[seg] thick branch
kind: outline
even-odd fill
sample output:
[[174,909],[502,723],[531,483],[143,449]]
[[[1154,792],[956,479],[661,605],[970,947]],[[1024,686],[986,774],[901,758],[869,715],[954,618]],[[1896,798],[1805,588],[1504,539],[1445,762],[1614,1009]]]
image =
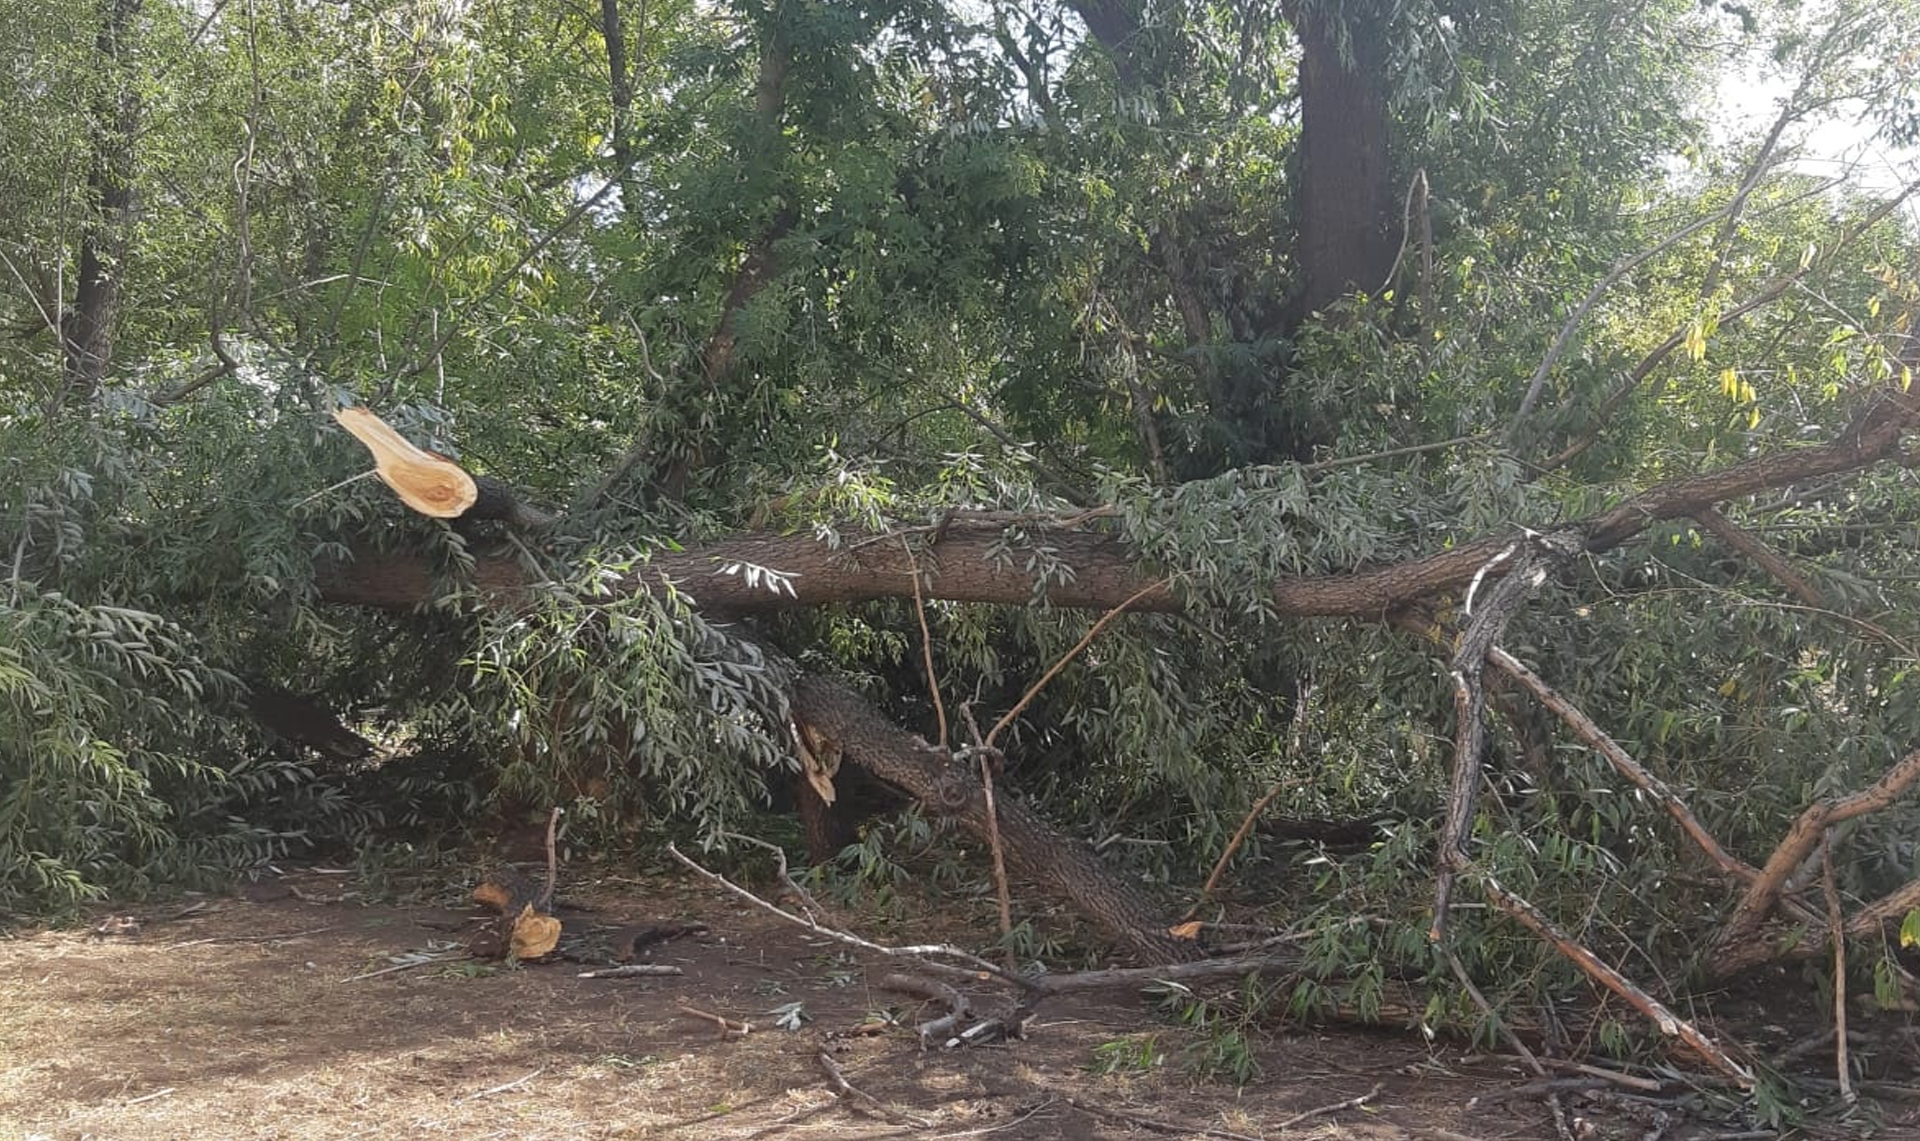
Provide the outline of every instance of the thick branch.
[[[958,517],[913,557],[865,532],[843,532],[829,541],[812,534],[748,533],[683,551],[660,550],[624,584],[633,591],[670,580],[704,606],[739,611],[783,609],[829,603],[912,598],[917,558],[927,599],[1020,605],[1041,597],[1056,607],[1111,609],[1139,592],[1130,610],[1167,613],[1180,605],[1170,586],[1158,585],[1138,554],[1114,534],[1036,526],[1027,529],[1046,550],[1045,560],[1007,541],[1004,516]],[[1905,394],[1881,389],[1861,416],[1830,444],[1772,452],[1731,467],[1660,483],[1606,512],[1562,528],[1579,534],[1585,552],[1596,553],[1618,546],[1657,521],[1686,517],[1728,500],[1827,476],[1851,473],[1900,455],[1901,436],[1915,416]],[[1271,587],[1271,606],[1279,615],[1380,618],[1415,599],[1460,590],[1511,540],[1491,535],[1401,563],[1346,574],[1282,579]],[[353,564],[323,569],[318,588],[331,601],[403,608],[429,600],[436,592],[429,564],[416,556],[363,552]],[[484,593],[512,595],[526,589],[525,576],[510,559],[476,558],[472,584]]]
[[1721,871],[1744,882],[1752,882],[1759,874],[1754,868],[1727,852],[1671,788],[1642,766],[1586,715],[1505,650],[1495,647],[1489,654],[1490,663],[1524,686],[1550,711],[1562,720],[1577,736],[1638,788],[1655,798],[1683,830]]
[[1760,942],[1754,938],[1780,898],[1790,876],[1810,858],[1829,827],[1888,806],[1920,778],[1920,748],[1907,754],[1870,787],[1838,799],[1818,801],[1803,811],[1751,884],[1717,938],[1708,958],[1709,969],[1722,976],[1732,974],[1755,964],[1754,949]]
[[1695,512],[1694,518],[1714,537],[1761,567],[1794,597],[1810,607],[1824,608],[1826,603],[1822,595],[1781,556],[1752,535],[1736,526],[1715,508],[1707,507]]

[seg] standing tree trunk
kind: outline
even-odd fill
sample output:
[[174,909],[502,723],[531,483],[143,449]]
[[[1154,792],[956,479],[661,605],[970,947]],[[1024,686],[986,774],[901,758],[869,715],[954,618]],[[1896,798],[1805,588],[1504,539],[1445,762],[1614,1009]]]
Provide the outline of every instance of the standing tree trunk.
[[101,0],[96,49],[101,75],[92,110],[92,156],[79,245],[77,283],[73,305],[62,315],[61,326],[64,353],[62,401],[84,402],[94,395],[112,359],[113,332],[128,253],[127,244],[135,207],[133,186],[134,144],[141,106],[130,63],[136,23],[144,0]]
[[1298,0],[1287,8],[1303,51],[1299,83],[1302,116],[1294,251],[1300,274],[1299,288],[1284,316],[1284,331],[1291,335],[1306,319],[1352,290],[1378,291],[1391,270],[1399,243],[1390,155],[1389,85],[1385,71],[1387,16],[1367,0],[1342,4],[1330,12],[1327,5]]
[[[638,199],[633,178],[635,159],[632,145],[634,88],[633,67],[627,56],[626,31],[619,0],[601,0],[601,25],[609,76],[609,95],[612,115],[609,138],[613,160],[619,172],[622,208],[630,219],[634,216]],[[639,26],[635,31],[641,42],[636,45],[636,58],[644,49],[646,7],[643,0],[639,9]]]
[[[700,356],[707,392],[723,399],[734,376],[740,314],[776,276],[780,268],[775,246],[789,233],[799,217],[790,197],[749,243],[736,270],[719,318]],[[792,50],[777,6],[765,31],[755,89],[755,115],[761,152],[754,160],[769,167],[779,167],[784,153],[779,132],[785,109],[787,79]],[[719,440],[694,436],[673,457],[659,481],[662,492],[670,499],[682,498],[694,477],[717,466],[723,458]]]

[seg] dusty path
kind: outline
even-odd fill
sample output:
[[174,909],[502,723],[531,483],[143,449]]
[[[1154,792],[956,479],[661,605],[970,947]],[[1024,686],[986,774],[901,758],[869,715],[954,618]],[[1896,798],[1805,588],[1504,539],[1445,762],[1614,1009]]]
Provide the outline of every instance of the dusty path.
[[[1288,1032],[1261,1045],[1262,1077],[1244,1090],[1193,1081],[1178,1070],[1178,1051],[1193,1040],[1129,995],[1045,1007],[1030,1039],[1008,1046],[924,1053],[906,1028],[871,1037],[829,1037],[905,1000],[869,988],[886,970],[683,880],[599,884],[587,891],[597,909],[584,923],[700,919],[711,933],[657,947],[653,961],[684,967],[682,979],[582,981],[571,964],[503,971],[468,963],[437,964],[348,981],[405,953],[451,942],[461,911],[357,905],[343,878],[305,875],[286,882],[298,897],[215,900],[192,917],[169,919],[180,908],[153,909],[138,934],[116,939],[59,931],[0,941],[0,1141],[69,1139],[606,1138],[1124,1138],[1202,1136],[1198,1128],[1263,1138],[1292,1116],[1382,1088],[1365,1106],[1309,1118],[1285,1130],[1287,1138],[1485,1141],[1551,1135],[1534,1105],[1468,1112],[1469,1098],[1519,1077],[1494,1066],[1465,1071],[1406,1037]],[[1100,1046],[1149,1036],[1170,1064],[1124,1076],[1093,1073]],[[899,1114],[895,1122],[863,1115],[835,1099],[816,1058],[828,1048],[853,1084]],[[675,1009],[684,1002],[756,1025],[752,1035],[733,1041]],[[800,1001],[811,1021],[795,1032],[776,1029],[771,1010]],[[1187,1134],[1154,1130],[1123,1115],[1185,1125]]]

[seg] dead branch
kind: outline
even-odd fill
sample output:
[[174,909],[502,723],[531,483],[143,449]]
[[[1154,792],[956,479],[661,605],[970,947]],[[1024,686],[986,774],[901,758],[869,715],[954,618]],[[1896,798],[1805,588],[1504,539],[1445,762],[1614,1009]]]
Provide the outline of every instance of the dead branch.
[[1474,1097],[1468,1101],[1467,1108],[1472,1109],[1513,1100],[1560,1094],[1586,1092],[1610,1088],[1611,1083],[1604,1078],[1594,1077],[1561,1077],[1542,1079],[1523,1083]]
[[1192,961],[1145,968],[1117,968],[1047,975],[1033,984],[1033,989],[1043,996],[1166,983],[1183,983],[1245,977],[1255,974],[1300,972],[1304,961],[1296,954],[1268,954]]
[[1007,971],[1018,973],[1017,958],[1012,947],[1011,892],[999,830],[998,813],[994,792],[994,769],[1004,762],[1004,757],[982,735],[973,713],[971,701],[961,704],[961,711],[974,741],[974,750],[977,754],[985,812],[986,829],[996,892],[996,902]]
[[[892,958],[911,958],[919,961],[921,969],[949,978],[975,982],[990,978],[1024,990],[1032,989],[1034,984],[962,949],[944,943],[895,947],[879,944],[792,913],[771,903],[690,859],[669,842],[667,852],[694,873],[740,898],[791,923],[833,940]],[[783,884],[806,898],[810,898],[792,881],[785,864],[784,855],[776,849],[779,876]],[[952,959],[966,965],[961,968],[938,961],[938,957]]]
[[1642,766],[1582,711],[1557,692],[1510,653],[1496,646],[1489,651],[1489,662],[1530,691],[1550,711],[1560,718],[1580,740],[1598,753],[1634,785],[1654,798],[1724,874],[1751,883],[1760,873],[1726,851],[1684,803],[1664,782]]
[[1656,1025],[1663,1034],[1679,1038],[1743,1088],[1751,1088],[1754,1082],[1751,1073],[1728,1055],[1687,1020],[1681,1018],[1558,928],[1542,913],[1525,899],[1507,890],[1490,874],[1479,872],[1475,877],[1494,906],[1546,941],[1590,977],[1624,999]]
[[556,839],[557,824],[562,812],[561,807],[555,806],[551,810],[545,836],[546,877],[541,894],[536,901],[536,910],[543,912],[550,911],[557,880]]
[[1889,806],[1920,778],[1920,749],[1915,749],[1895,764],[1872,786],[1844,797],[1816,802],[1803,811],[1742,896],[1733,913],[1709,949],[1708,970],[1722,978],[1766,960],[1772,953],[1770,946],[1754,937],[1779,900],[1792,873],[1809,859],[1829,827]]
[[712,1023],[718,1028],[722,1037],[728,1039],[745,1037],[752,1032],[751,1022],[741,1021],[737,1022],[682,1002],[675,1007],[680,1014]]
[[1920,907],[1920,879],[1915,879],[1875,901],[1860,907],[1845,928],[1848,935],[1859,938],[1877,931],[1887,922],[1901,918],[1909,911]]
[[[1456,720],[1452,782],[1445,821],[1439,837],[1434,912],[1428,939],[1437,944],[1444,939],[1455,874],[1472,860],[1467,848],[1474,814],[1474,799],[1482,778],[1481,757],[1486,740],[1484,670],[1488,656],[1508,624],[1526,604],[1527,597],[1545,581],[1550,567],[1577,549],[1577,539],[1563,534],[1517,540],[1487,561],[1471,581],[1462,608],[1472,615],[1459,635],[1451,666]],[[1476,612],[1473,598],[1483,578],[1497,569],[1509,572],[1490,589]]]
[[615,966],[580,972],[576,977],[583,979],[607,979],[641,977],[681,976],[685,973],[681,968],[669,965],[649,964],[623,964]]
[[817,1054],[817,1060],[837,1093],[858,1109],[897,1125],[903,1125],[918,1129],[930,1128],[933,1122],[885,1106],[875,1098],[851,1085],[844,1073],[828,1053],[823,1050]]
[[1295,1125],[1310,1119],[1331,1114],[1347,1109],[1360,1107],[1377,1097],[1384,1087],[1384,1083],[1378,1081],[1367,1093],[1338,1102],[1297,1113],[1272,1127],[1274,1132],[1282,1132]]
[[994,748],[998,737],[1031,703],[1039,693],[1113,621],[1135,604],[1151,594],[1164,592],[1170,585],[1172,579],[1166,578],[1142,587],[1110,610],[1094,623],[1080,640],[1054,663],[993,726],[981,744],[988,749]]
[[994,792],[993,758],[990,751],[984,751],[977,757],[986,805],[987,830],[996,890],[996,897],[1006,968],[1009,973],[1018,973],[1017,956],[1011,941],[1012,929],[1010,885],[1006,870],[1004,851],[999,834],[997,809]]
[[1842,1103],[1851,1106],[1856,1100],[1850,1073],[1847,1028],[1847,1003],[1846,942],[1840,901],[1833,868],[1831,846],[1831,828],[1823,832],[1820,844],[1823,895],[1826,903],[1829,936],[1832,946],[1833,972],[1833,1000],[1836,1074]]
[[953,987],[936,980],[920,978],[893,972],[875,984],[881,989],[908,994],[943,1005],[948,1013],[940,1017],[918,1024],[915,1029],[923,1047],[932,1040],[947,1038],[957,1030],[959,1022],[969,1016],[971,1012],[969,1000]]
[[1810,607],[1825,609],[1825,599],[1815,587],[1796,571],[1786,559],[1748,532],[1735,525],[1715,507],[1704,507],[1693,514],[1697,522],[1718,540],[1758,565],[1798,600]]

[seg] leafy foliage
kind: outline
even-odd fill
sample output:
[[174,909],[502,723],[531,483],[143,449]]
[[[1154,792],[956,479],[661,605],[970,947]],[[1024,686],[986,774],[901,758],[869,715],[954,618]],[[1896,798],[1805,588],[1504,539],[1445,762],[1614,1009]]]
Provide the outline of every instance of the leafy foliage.
[[[1012,784],[1150,883],[1194,883],[1261,795],[1280,786],[1287,817],[1383,821],[1375,843],[1355,852],[1255,829],[1240,889],[1317,933],[1293,1009],[1383,1009],[1386,972],[1441,979],[1422,934],[1453,714],[1444,668],[1423,646],[1374,622],[1283,619],[1271,611],[1276,580],[1385,565],[1519,527],[1547,530],[1661,480],[1836,436],[1867,392],[1910,384],[1915,227],[1884,185],[1828,184],[1779,155],[1838,114],[1891,141],[1912,134],[1912,6],[1359,3],[1207,5],[1154,0],[1119,52],[1085,29],[1078,4],[628,4],[622,97],[597,13],[520,3],[146,5],[130,68],[102,69],[85,7],[11,2],[0,126],[0,451],[0,908],[64,913],[96,895],[199,882],[295,848],[566,803],[579,842],[631,842],[642,828],[744,828],[790,750],[777,682],[754,648],[672,591],[628,591],[655,552],[749,527],[823,535],[980,507],[1025,514],[1096,502],[1188,608],[1116,621],[1038,697],[1007,738]],[[1728,847],[1759,860],[1809,799],[1856,790],[1915,744],[1916,495],[1904,467],[1724,507],[1734,522],[1800,567],[1821,604],[1794,595],[1690,521],[1670,522],[1550,583],[1505,642],[1688,800]],[[1604,956],[1677,978],[1726,899],[1664,822],[1561,727],[1500,703],[1474,857]],[[1301,75],[1287,8],[1381,30],[1391,67],[1391,171],[1407,235],[1395,274],[1296,324]],[[412,436],[567,513],[539,537],[457,529],[403,515],[326,417],[347,400],[368,401]],[[925,609],[944,697],[1003,711],[1095,621],[1057,608],[930,603]],[[764,631],[808,666],[852,677],[899,719],[934,734],[914,606],[897,600],[783,615]],[[140,207],[118,244],[114,367],[95,399],[76,400],[62,361],[81,249],[118,223],[83,192],[102,147],[133,146]],[[250,686],[310,694],[380,745],[378,763],[356,771],[267,738],[244,709]],[[1571,969],[1496,918],[1462,915],[1457,953],[1501,1005],[1567,987]],[[429,559],[442,601],[409,614],[377,615],[325,602],[330,568],[392,550]],[[1859,819],[1834,838],[1843,893],[1874,899],[1920,872],[1912,813]],[[1775,130],[1718,128],[1705,114],[1715,77],[1757,59],[1786,87]],[[844,858],[860,883],[891,885],[927,832],[876,827]],[[479,550],[514,554],[537,587],[514,610],[485,607],[468,577]],[[1244,1075],[1243,1009],[1207,1009],[1217,1068]],[[1014,524],[1001,550],[1063,581],[1040,533]],[[130,95],[142,111],[135,139],[100,130],[98,109]],[[1431,1023],[1484,1017],[1447,988],[1425,1008]]]

